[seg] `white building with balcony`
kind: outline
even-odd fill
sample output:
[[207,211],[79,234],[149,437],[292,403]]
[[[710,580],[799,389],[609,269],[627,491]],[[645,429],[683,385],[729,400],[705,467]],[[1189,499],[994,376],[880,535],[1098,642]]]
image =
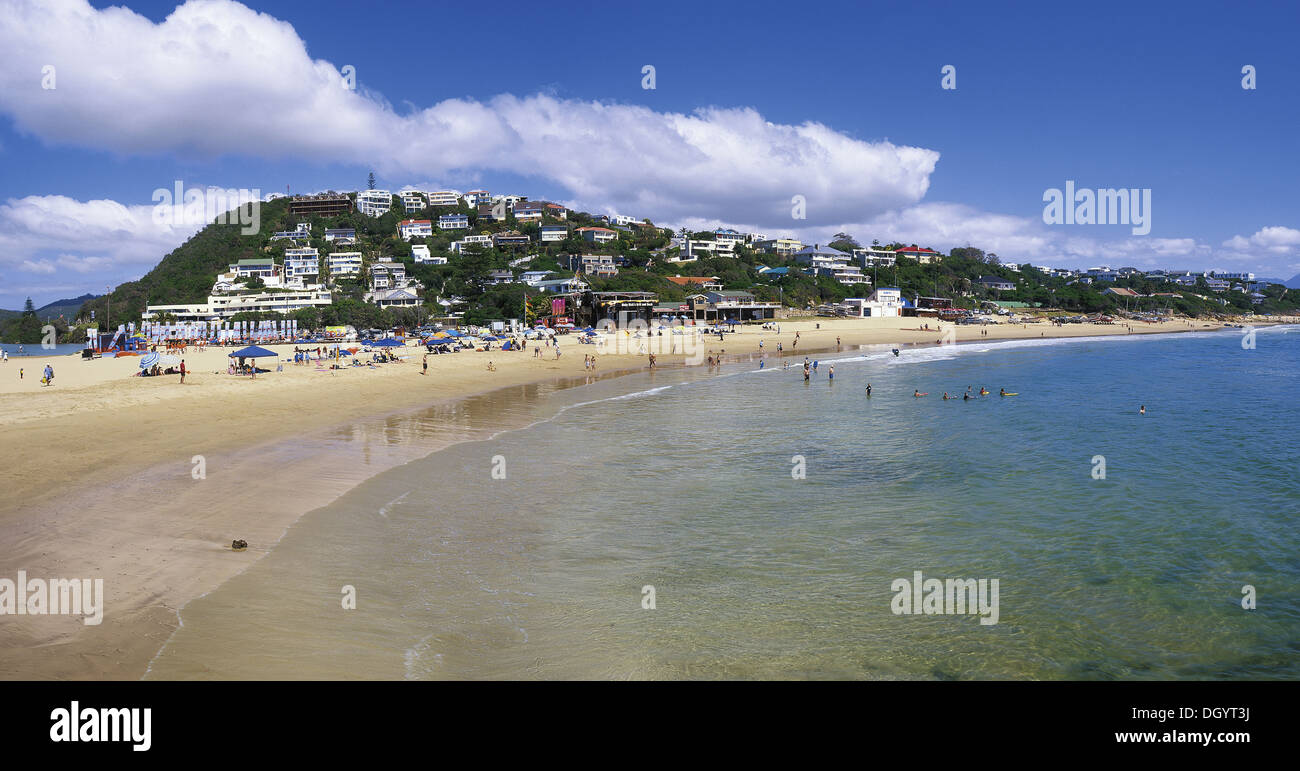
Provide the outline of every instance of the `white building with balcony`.
[[392,195],[390,191],[384,190],[366,190],[357,193],[356,204],[357,210],[364,215],[377,218],[382,216],[390,211],[392,204]]

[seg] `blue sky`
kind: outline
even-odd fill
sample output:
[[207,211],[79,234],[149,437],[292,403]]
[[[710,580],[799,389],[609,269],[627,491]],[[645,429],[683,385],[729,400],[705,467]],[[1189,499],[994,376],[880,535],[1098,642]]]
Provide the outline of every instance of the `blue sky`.
[[[153,191],[173,183],[297,191],[361,188],[371,167],[388,189],[484,188],[695,227],[723,224],[823,241],[844,227],[863,240],[904,240],[945,249],[970,242],[1017,262],[1088,267],[1101,264],[1244,270],[1285,278],[1300,271],[1295,142],[1297,66],[1292,39],[1300,11],[1285,4],[1199,3],[1092,3],[1082,7],[987,3],[439,3],[269,2],[127,3],[131,13],[75,0],[0,0],[0,307],[17,307],[29,293],[37,304],[137,278],[195,227],[158,228],[147,220]],[[1044,225],[1043,193],[1071,179],[1084,188],[1150,188],[1152,231],[1136,237],[1123,225]],[[320,70],[354,65],[360,90],[341,96]],[[807,220],[790,219],[790,198],[807,197]],[[39,89],[44,64],[56,66],[57,88]],[[956,66],[956,90],[941,89],[941,66]],[[1242,66],[1257,70],[1257,89],[1242,89]],[[656,89],[641,88],[646,64],[656,67]]]

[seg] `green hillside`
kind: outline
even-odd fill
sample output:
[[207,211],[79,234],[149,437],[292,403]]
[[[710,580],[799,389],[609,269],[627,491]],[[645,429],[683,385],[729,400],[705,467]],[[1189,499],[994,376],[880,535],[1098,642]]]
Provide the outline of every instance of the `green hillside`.
[[[871,293],[871,285],[844,286],[830,277],[801,274],[797,262],[737,246],[734,256],[707,257],[691,263],[668,263],[670,231],[651,226],[616,229],[617,239],[607,244],[588,243],[572,231],[580,226],[600,224],[587,213],[570,212],[567,221],[547,216],[540,222],[518,223],[510,213],[495,223],[464,203],[407,214],[395,195],[392,211],[376,219],[353,212],[337,217],[311,217],[308,244],[325,257],[330,251],[360,251],[364,255],[361,276],[336,282],[331,307],[298,311],[293,315],[306,330],[334,324],[350,324],[360,328],[415,324],[442,313],[437,298],[456,298],[467,323],[521,317],[524,293],[537,294],[520,283],[493,285],[487,280],[491,271],[509,269],[516,277],[525,270],[549,271],[554,277],[571,276],[578,256],[596,253],[617,255],[626,260],[616,277],[588,279],[594,290],[652,290],[665,302],[678,302],[695,291],[667,280],[674,275],[717,276],[727,290],[749,290],[761,300],[779,300],[791,308],[805,309]],[[1033,308],[1054,308],[1073,313],[1164,310],[1207,316],[1247,313],[1297,313],[1300,296],[1280,285],[1268,288],[1264,302],[1254,304],[1244,292],[1214,292],[1204,285],[1181,287],[1137,277],[1099,286],[1045,274],[1026,264],[1014,269],[976,247],[956,249],[928,266],[900,256],[895,267],[865,270],[877,286],[898,287],[909,300],[919,295],[952,298],[956,307],[973,308],[987,300],[1024,303]],[[239,224],[211,224],[167,255],[142,279],[120,285],[111,293],[111,324],[138,319],[147,305],[205,301],[217,276],[239,259],[270,256],[282,264],[287,241],[270,242],[273,233],[293,230],[299,223],[284,198],[262,204],[259,233],[244,236]],[[370,263],[384,258],[406,263],[408,275],[424,284],[425,306],[417,308],[381,309],[363,301]],[[409,244],[397,236],[397,223],[406,218],[434,220],[433,237],[417,240],[450,261],[445,265],[416,265]],[[469,234],[492,234],[514,230],[532,238],[527,246],[496,248],[469,247],[463,254],[451,254],[449,245]],[[325,228],[349,228],[357,231],[358,244],[338,247],[324,240]],[[439,214],[465,213],[470,229],[443,231],[435,227]],[[559,242],[538,243],[541,225],[567,224],[570,237]],[[92,309],[101,321],[109,310],[109,298],[99,297],[82,304],[78,317],[87,318]],[[992,290],[979,282],[989,276],[1012,281],[1015,290]],[[1107,286],[1126,287],[1149,297],[1127,298],[1102,292]],[[847,250],[859,245],[850,234],[839,234],[831,246]],[[276,319],[276,313],[237,315],[236,320]],[[760,273],[763,266],[791,268],[784,276]],[[694,238],[711,239],[712,233],[682,233]]]

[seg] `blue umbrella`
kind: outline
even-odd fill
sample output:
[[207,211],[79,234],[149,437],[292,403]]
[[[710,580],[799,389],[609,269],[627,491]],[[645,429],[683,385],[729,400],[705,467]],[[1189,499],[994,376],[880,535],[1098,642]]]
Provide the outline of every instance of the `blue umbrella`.
[[229,354],[229,358],[250,358],[275,357],[279,355],[265,348],[259,346],[253,345]]
[[139,367],[142,369],[146,369],[156,365],[160,358],[160,354],[155,351],[146,354],[139,359]]
[[371,343],[372,346],[385,347],[401,347],[405,345],[404,341],[400,341],[393,338],[385,338]]
[[484,341],[497,341],[503,339],[495,336],[490,335],[480,338],[480,339]]

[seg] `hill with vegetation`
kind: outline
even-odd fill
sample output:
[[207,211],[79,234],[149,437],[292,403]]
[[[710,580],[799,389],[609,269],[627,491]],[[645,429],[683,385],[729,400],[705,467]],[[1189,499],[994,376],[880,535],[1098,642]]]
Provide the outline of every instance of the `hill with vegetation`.
[[[727,290],[746,290],[761,299],[804,310],[870,294],[873,285],[846,286],[830,277],[801,274],[798,262],[736,246],[735,256],[715,256],[682,263],[668,261],[678,250],[667,248],[673,233],[646,222],[630,228],[613,228],[617,239],[604,245],[588,242],[574,232],[579,226],[604,224],[585,212],[569,212],[567,222],[548,215],[539,222],[519,222],[509,213],[498,222],[467,205],[429,207],[407,214],[395,195],[391,211],[376,219],[353,211],[340,216],[299,218],[290,212],[287,197],[262,203],[259,232],[244,236],[239,224],[210,224],[170,253],[141,279],[118,286],[110,295],[87,300],[76,315],[84,321],[93,309],[96,320],[138,321],[146,306],[205,301],[218,274],[240,259],[269,256],[282,265],[286,247],[311,246],[320,252],[322,276],[326,254],[332,251],[359,251],[363,254],[362,275],[335,281],[332,306],[297,311],[293,315],[304,329],[345,323],[361,328],[415,325],[446,314],[441,298],[468,323],[524,317],[524,297],[539,291],[520,283],[495,284],[489,279],[492,271],[547,271],[551,277],[571,277],[585,254],[611,254],[623,259],[618,276],[586,278],[595,291],[651,291],[666,303],[680,302],[700,289],[680,286],[668,279],[678,275],[717,277]],[[1047,274],[1029,265],[1005,266],[997,256],[974,247],[957,248],[930,265],[901,256],[894,267],[866,269],[875,286],[898,287],[909,300],[918,296],[951,298],[956,307],[976,308],[986,301],[1017,303],[1075,313],[1166,310],[1194,316],[1298,312],[1296,293],[1281,284],[1269,287],[1264,301],[1255,305],[1244,291],[1214,292],[1203,284],[1188,288],[1138,277],[1100,286]],[[370,265],[379,260],[398,260],[424,288],[422,306],[382,309],[364,301]],[[505,231],[530,236],[529,245],[503,248],[473,246],[451,253],[451,244],[470,234],[491,235]],[[434,235],[408,243],[397,235],[399,221],[406,219],[432,219]],[[415,264],[411,246],[423,243],[434,254],[448,257],[447,265]],[[324,241],[326,228],[354,228],[357,244],[340,246]],[[294,230],[301,221],[310,224],[310,236],[302,243],[270,240],[273,233]],[[437,217],[450,212],[468,216],[468,230],[438,230]],[[570,235],[563,241],[538,243],[541,226],[567,224]],[[829,245],[846,251],[859,246],[853,235],[841,233]],[[990,289],[979,281],[994,276],[1015,284],[1015,290]],[[1145,296],[1136,298],[1104,293],[1106,286],[1125,287]],[[242,313],[233,320],[276,320],[277,313]],[[713,233],[681,230],[679,235],[709,240]],[[761,270],[788,267],[784,275]],[[888,249],[915,245],[887,244]]]

